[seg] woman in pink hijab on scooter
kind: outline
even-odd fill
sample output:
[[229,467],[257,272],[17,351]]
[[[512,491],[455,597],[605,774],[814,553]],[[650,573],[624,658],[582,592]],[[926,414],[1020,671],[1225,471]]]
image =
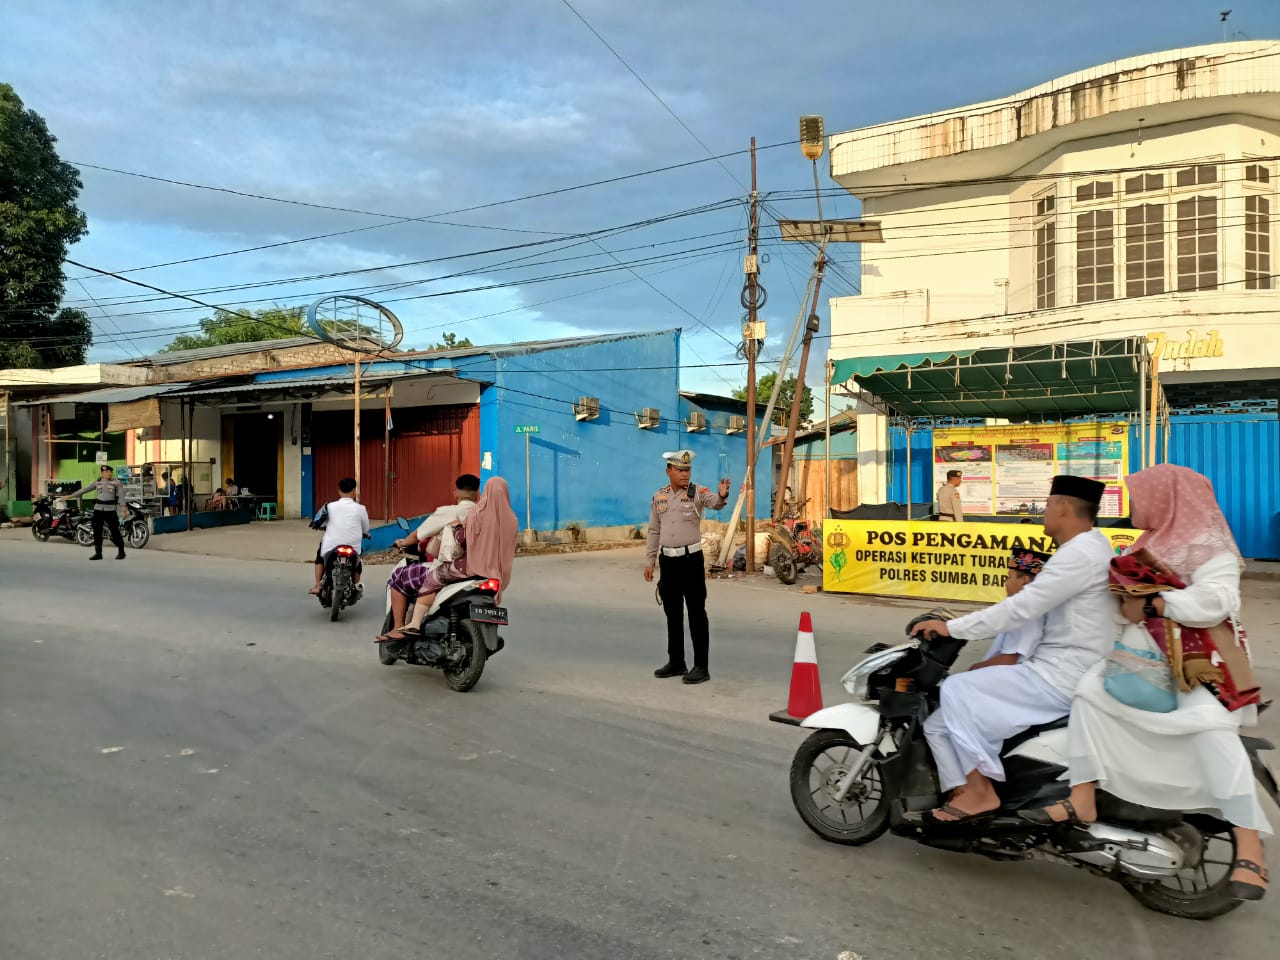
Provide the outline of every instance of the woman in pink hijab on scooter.
[[498,604],[510,581],[519,534],[519,522],[510,505],[508,484],[502,477],[494,476],[487,481],[477,504],[465,519],[467,570],[470,575],[495,579],[499,581]]

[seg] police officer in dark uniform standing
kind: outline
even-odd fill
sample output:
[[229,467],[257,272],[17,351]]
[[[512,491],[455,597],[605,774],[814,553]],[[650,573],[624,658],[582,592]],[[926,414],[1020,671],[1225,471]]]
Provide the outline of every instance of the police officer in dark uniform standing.
[[[655,493],[651,501],[645,581],[652,581],[656,564],[659,570],[658,590],[667,620],[668,662],[654,672],[656,677],[665,678],[683,675],[683,683],[701,683],[709,679],[709,624],[705,610],[706,592],[704,558],[702,552],[700,523],[704,509],[719,510],[725,505],[731,480],[721,479],[717,493],[705,487],[695,487],[690,481],[691,467],[695,454],[688,450],[663,453],[669,483]],[[686,671],[684,636],[684,608],[687,604],[695,667]]]
[[103,464],[100,468],[100,476],[98,480],[84,485],[75,492],[67,494],[68,498],[81,496],[86,491],[96,492],[97,499],[92,512],[91,518],[94,551],[90,560],[102,560],[103,525],[105,522],[110,529],[111,541],[117,549],[116,559],[124,559],[126,555],[120,530],[118,512],[124,505],[123,484],[113,476],[113,468],[109,465]]

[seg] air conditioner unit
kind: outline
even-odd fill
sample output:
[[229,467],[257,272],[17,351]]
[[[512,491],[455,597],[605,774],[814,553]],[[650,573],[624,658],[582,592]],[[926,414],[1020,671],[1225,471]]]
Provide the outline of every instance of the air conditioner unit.
[[635,413],[638,428],[643,429],[656,429],[660,424],[661,418],[659,409],[646,407],[640,411]]
[[573,405],[573,410],[576,420],[581,421],[598,419],[600,414],[600,402],[599,398],[583,396],[579,398]]
[[686,432],[700,432],[707,430],[707,419],[705,413],[695,411],[691,411],[686,422]]
[[741,415],[730,415],[726,432],[731,435],[745,431],[746,425],[746,417]]

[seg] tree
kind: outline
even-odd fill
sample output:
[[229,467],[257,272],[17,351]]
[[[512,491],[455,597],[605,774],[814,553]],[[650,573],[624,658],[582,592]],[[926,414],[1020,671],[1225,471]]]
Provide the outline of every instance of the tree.
[[[793,376],[784,380],[780,389],[772,420],[774,424],[785,427],[788,423],[797,380]],[[773,390],[777,374],[770,372],[758,378],[756,395],[760,413],[762,412]],[[803,389],[800,405],[800,417],[801,421],[809,419],[813,411],[812,389],[806,385]],[[733,390],[733,396],[737,399],[746,399],[747,393],[745,387]]]
[[58,309],[64,293],[63,265],[68,247],[87,233],[86,217],[75,204],[82,186],[76,167],[60,159],[44,119],[25,107],[11,86],[0,82],[0,367],[23,366],[52,367],[82,363],[93,336],[87,315],[78,310]]
[[435,344],[431,349],[452,349],[469,348],[474,346],[472,342],[469,338],[463,338],[459,339],[455,333],[451,332],[446,332],[439,343]]
[[199,320],[201,334],[180,334],[165,348],[167,352],[230,344],[247,343],[309,335],[311,331],[305,325],[303,307],[275,307],[254,310],[236,311],[217,310],[213,316]]

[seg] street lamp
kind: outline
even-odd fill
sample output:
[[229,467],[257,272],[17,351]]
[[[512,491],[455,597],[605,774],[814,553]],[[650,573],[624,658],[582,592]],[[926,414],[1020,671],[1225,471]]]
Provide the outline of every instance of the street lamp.
[[825,146],[824,119],[819,115],[807,115],[800,118],[800,137],[801,151],[806,158],[814,162],[822,156]]

